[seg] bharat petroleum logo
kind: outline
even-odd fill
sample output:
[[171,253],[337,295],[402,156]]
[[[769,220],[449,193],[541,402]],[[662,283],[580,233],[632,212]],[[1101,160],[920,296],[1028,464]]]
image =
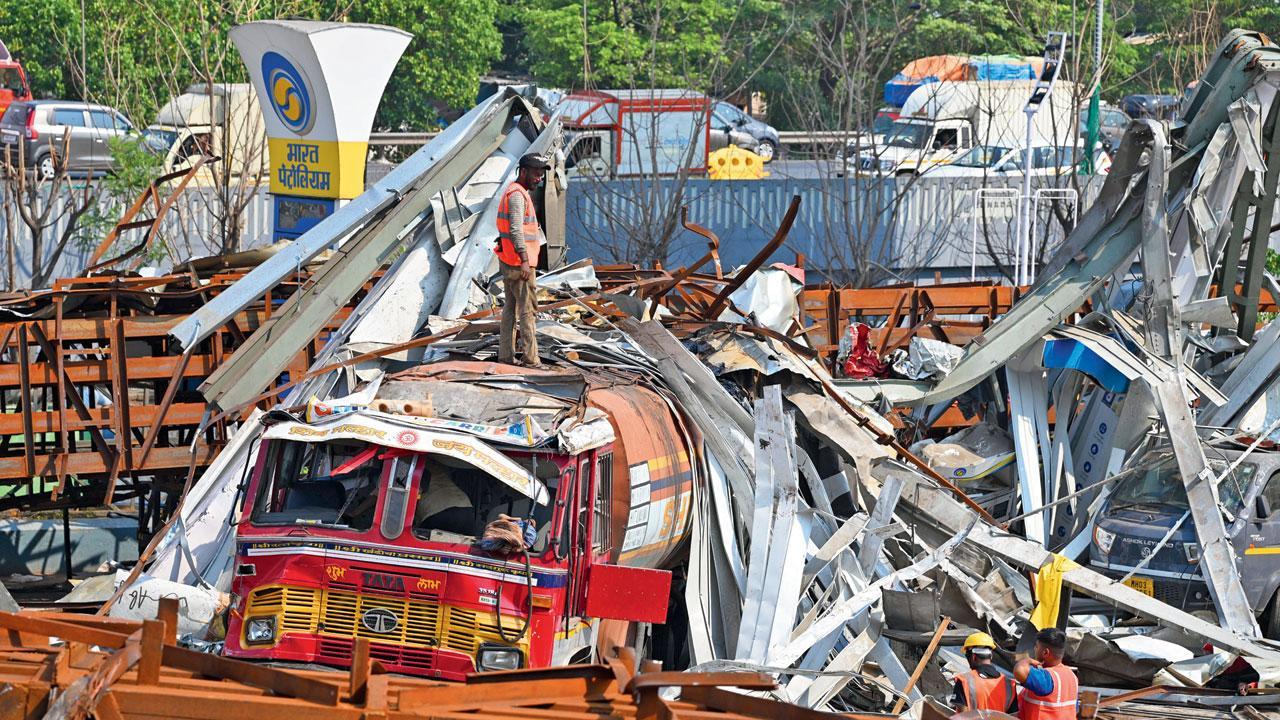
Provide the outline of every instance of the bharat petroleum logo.
[[287,129],[299,135],[306,135],[313,126],[315,118],[312,105],[312,100],[307,84],[302,75],[287,59],[278,53],[269,51],[262,56],[262,72],[270,103],[276,115]]

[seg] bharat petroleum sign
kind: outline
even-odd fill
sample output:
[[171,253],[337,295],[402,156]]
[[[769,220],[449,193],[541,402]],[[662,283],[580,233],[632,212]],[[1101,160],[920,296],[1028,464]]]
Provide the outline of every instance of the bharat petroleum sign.
[[269,98],[269,104],[281,122],[291,131],[299,135],[306,135],[315,123],[310,91],[308,85],[301,72],[281,54],[270,51],[263,54],[261,66],[261,71]]
[[277,195],[311,198],[351,199],[363,192],[369,132],[386,82],[412,36],[398,29],[375,25],[302,21],[261,21],[234,27],[229,35],[241,53],[264,110],[270,152],[270,191]]

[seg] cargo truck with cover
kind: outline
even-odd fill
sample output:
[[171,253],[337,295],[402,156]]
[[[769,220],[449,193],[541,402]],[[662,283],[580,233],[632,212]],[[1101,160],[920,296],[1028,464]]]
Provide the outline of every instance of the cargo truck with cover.
[[[1025,146],[1025,115],[1023,111],[1035,85],[1034,81],[957,81],[925,84],[914,90],[908,98],[899,116],[874,146],[851,146],[846,153],[846,170],[861,175],[919,175],[962,156],[976,147],[986,146],[1004,148]],[[1074,83],[1060,81],[1055,84],[1053,93],[1033,118],[1032,147],[1074,147],[1077,87]]]

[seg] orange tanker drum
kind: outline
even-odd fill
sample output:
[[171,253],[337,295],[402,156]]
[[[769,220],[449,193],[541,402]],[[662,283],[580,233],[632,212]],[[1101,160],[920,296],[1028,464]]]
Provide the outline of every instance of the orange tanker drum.
[[647,568],[668,568],[679,562],[681,546],[690,529],[694,476],[689,438],[666,400],[651,388],[638,385],[615,385],[589,390],[587,398],[588,404],[607,413],[616,437],[607,497],[611,506],[609,536],[611,540],[610,562],[625,566]]

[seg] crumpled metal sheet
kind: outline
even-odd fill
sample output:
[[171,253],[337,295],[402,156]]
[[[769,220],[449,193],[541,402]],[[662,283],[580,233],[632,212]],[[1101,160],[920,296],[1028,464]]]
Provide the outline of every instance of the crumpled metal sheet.
[[899,350],[894,354],[893,371],[911,380],[940,380],[947,376],[959,363],[964,351],[954,345],[918,336],[911,338],[908,349],[904,352]]
[[[800,313],[796,297],[796,293],[800,285],[790,273],[780,268],[764,268],[755,273],[739,288],[729,296],[730,305],[755,319],[753,323],[786,334]],[[741,322],[748,319],[729,308],[721,314],[719,320],[729,322]]]

